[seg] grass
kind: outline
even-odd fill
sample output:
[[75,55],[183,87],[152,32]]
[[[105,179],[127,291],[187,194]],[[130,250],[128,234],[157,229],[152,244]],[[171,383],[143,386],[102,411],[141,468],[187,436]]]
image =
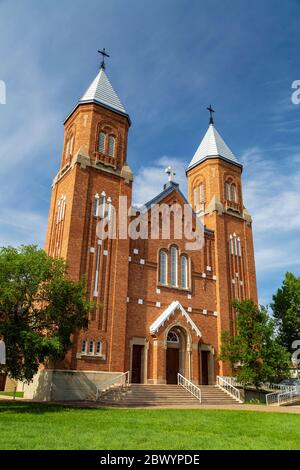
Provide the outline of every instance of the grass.
[[2,391],[1,390],[0,395],[9,396],[14,396],[19,398],[23,398],[24,392],[6,392]]
[[231,449],[300,449],[300,415],[293,414],[246,411],[169,409],[150,410],[136,409],[86,409],[44,404],[35,404],[16,402],[0,402],[0,449],[77,449],[86,450],[95,449],[102,450],[111,449],[174,450]]

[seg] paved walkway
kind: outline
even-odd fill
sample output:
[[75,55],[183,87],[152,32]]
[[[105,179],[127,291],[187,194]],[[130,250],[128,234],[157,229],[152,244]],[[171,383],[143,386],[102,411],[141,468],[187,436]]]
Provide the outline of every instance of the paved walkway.
[[[244,411],[273,412],[278,413],[300,414],[300,406],[277,406],[255,405],[246,404],[228,405],[210,405],[203,404],[196,406],[162,406],[137,407],[125,408],[128,409],[185,409],[210,410],[221,410]],[[22,399],[24,398],[16,398],[14,401],[18,402],[29,403],[57,405],[62,405],[67,407],[88,408],[98,409],[102,408],[125,409],[119,406],[111,407],[106,407],[96,402],[82,401],[44,402]],[[9,401],[13,400],[13,397],[0,395],[0,401]]]

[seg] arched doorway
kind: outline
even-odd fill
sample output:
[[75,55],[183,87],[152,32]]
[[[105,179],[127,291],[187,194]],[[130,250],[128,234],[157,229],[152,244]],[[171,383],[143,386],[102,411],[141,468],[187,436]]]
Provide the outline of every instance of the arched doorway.
[[186,336],[183,330],[179,327],[173,327],[167,332],[166,345],[166,384],[177,384],[178,377],[178,373],[184,375],[185,371],[186,357],[187,343]]

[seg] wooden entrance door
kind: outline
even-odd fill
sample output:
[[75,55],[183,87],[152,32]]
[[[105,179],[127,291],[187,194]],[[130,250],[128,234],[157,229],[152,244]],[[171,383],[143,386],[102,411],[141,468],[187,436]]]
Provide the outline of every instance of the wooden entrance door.
[[134,383],[141,383],[142,381],[141,373],[142,371],[142,351],[144,346],[140,345],[133,345],[132,352],[132,373],[131,382]]
[[0,391],[4,391],[5,390],[6,376],[5,374],[1,374],[0,372]]
[[209,367],[208,363],[209,357],[209,351],[201,351],[201,384],[204,385],[208,385],[209,383]]
[[166,363],[166,378],[167,384],[177,384],[177,375],[179,371],[179,349],[177,348],[167,348]]

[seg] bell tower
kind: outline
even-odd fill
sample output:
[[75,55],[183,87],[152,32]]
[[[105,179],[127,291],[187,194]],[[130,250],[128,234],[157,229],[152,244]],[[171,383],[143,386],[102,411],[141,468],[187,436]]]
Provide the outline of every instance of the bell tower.
[[[220,338],[222,332],[232,330],[232,321],[234,317],[234,310],[232,306],[232,300],[237,299],[241,300],[250,298],[257,302],[256,274],[252,230],[252,219],[244,205],[242,185],[242,173],[243,167],[217,131],[214,124],[213,109],[209,107],[210,120],[208,129],[187,169],[189,200],[193,208],[199,215],[207,228],[213,230],[215,234],[215,253],[217,282],[216,283],[216,309],[219,313],[218,320],[218,333]],[[227,371],[223,369],[224,365],[220,364],[220,373],[226,375]]]
[[97,233],[97,224],[101,219],[109,216],[114,207],[116,221],[118,220],[119,196],[126,196],[128,209],[131,205],[133,175],[126,161],[128,131],[131,123],[128,115],[106,73],[104,59],[109,56],[102,50],[103,59],[99,72],[64,122],[64,139],[60,167],[52,185],[52,193],[45,248],[51,256],[63,258],[67,260],[69,278],[77,281],[85,276],[88,300],[94,301],[97,305],[89,320],[89,330],[81,333],[74,340],[74,348],[60,367],[82,370],[123,371],[124,366],[129,243],[129,239],[99,239]]

